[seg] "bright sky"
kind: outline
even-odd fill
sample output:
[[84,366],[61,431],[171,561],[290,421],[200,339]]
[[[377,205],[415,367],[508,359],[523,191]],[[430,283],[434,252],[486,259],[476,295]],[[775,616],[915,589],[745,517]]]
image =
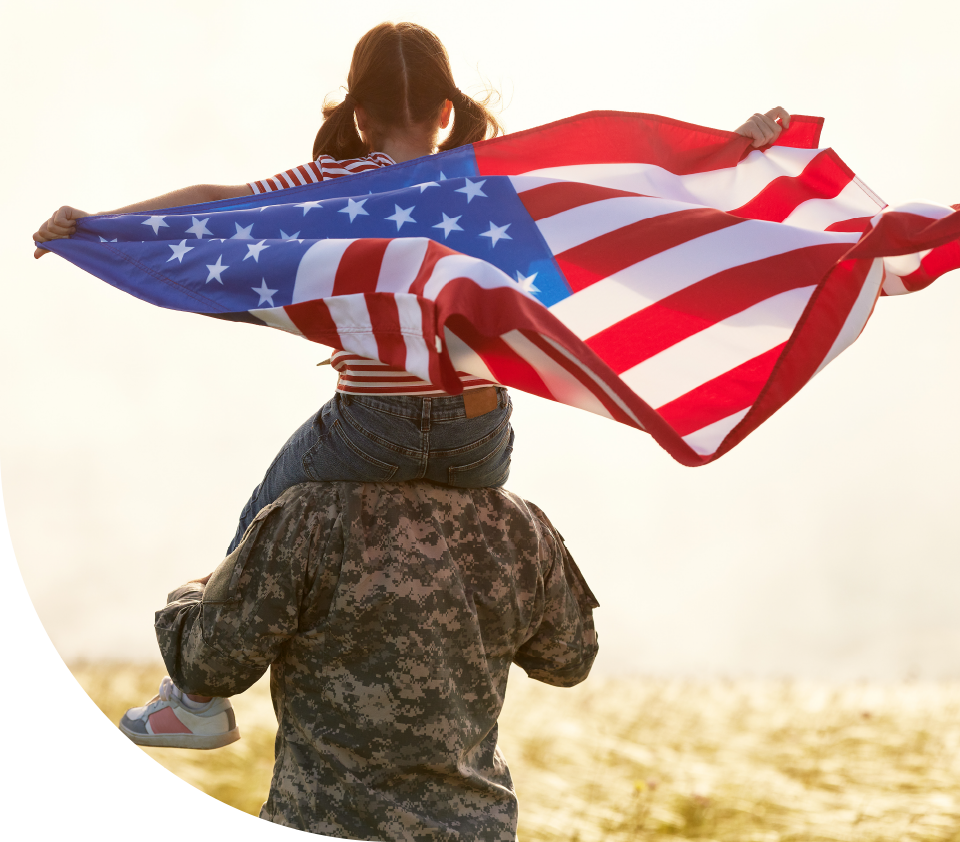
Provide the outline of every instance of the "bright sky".
[[[433,29],[448,46],[459,87],[474,93],[485,79],[504,93],[503,121],[512,132],[592,109],[642,110],[728,130],[772,105],[827,118],[823,138],[884,200],[960,203],[960,113],[955,41],[960,9],[954,1],[809,0],[801,5],[743,1],[644,5],[612,2],[531,4],[494,1],[481,4],[370,2],[332,19],[323,3],[53,3],[39,19],[32,4],[4,8],[4,32],[15,33],[0,60],[7,85],[2,245],[4,258],[0,456],[6,512],[19,569],[43,624],[62,657],[155,657],[152,615],[171,588],[216,566],[232,534],[240,508],[283,440],[334,391],[324,349],[278,332],[163,311],[130,298],[52,255],[33,262],[30,234],[61,203],[97,212],[198,182],[239,183],[307,161],[325,95],[344,85],[352,47],[364,31],[384,19],[417,21]],[[683,469],[641,432],[514,392],[517,444],[509,487],[549,512],[599,597],[600,671],[855,677],[954,676],[960,635],[957,506],[960,338],[960,272],[917,295],[881,301],[861,340],[765,426],[714,466]]]

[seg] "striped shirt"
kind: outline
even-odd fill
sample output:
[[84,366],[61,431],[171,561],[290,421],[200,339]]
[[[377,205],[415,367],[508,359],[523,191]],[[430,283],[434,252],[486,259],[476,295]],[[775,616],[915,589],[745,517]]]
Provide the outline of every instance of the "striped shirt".
[[287,170],[264,180],[252,182],[248,184],[255,195],[308,184],[359,173],[395,164],[391,157],[381,152],[374,152],[362,158],[337,160],[328,155],[321,154],[315,161]]
[[[376,361],[343,351],[335,351],[329,363],[339,374],[337,391],[345,393],[386,396],[391,395],[442,396],[448,394],[442,390],[406,371]],[[497,384],[464,372],[458,372],[464,390],[476,389]]]

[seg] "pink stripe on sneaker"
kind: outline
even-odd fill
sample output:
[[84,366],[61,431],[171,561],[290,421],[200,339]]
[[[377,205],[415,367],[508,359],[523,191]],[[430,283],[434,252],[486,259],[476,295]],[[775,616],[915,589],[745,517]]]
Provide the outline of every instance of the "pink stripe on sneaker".
[[193,733],[176,715],[171,707],[165,707],[147,718],[154,734],[172,734],[176,733],[189,734]]

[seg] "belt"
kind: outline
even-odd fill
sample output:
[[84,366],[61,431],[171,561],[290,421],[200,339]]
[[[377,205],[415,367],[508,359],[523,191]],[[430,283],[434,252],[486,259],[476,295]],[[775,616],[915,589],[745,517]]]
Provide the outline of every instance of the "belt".
[[466,418],[474,418],[495,410],[498,406],[497,388],[493,386],[489,386],[480,388],[463,391],[464,406]]

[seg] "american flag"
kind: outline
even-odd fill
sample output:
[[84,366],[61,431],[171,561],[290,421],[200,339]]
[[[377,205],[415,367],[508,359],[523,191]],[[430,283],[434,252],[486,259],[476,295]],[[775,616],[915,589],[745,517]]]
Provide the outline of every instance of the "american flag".
[[890,209],[831,150],[818,148],[822,119],[796,115],[774,145],[756,151],[743,136],[647,114],[594,111],[542,127],[353,176],[237,199],[152,212],[83,218],[73,238],[43,245],[120,289],[159,306],[280,328],[316,342],[405,369],[453,394],[460,393],[458,370],[593,412],[646,431],[677,460],[692,467],[717,459],[768,418],[861,333],[879,296],[915,291],[960,265],[960,209],[918,203]]

